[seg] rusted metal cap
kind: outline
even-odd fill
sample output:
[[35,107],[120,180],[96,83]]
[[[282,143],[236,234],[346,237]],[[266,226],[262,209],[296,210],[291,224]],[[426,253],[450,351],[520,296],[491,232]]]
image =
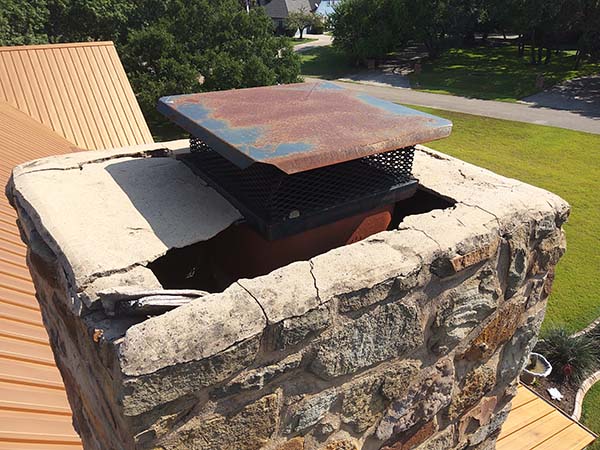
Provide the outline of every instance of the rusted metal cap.
[[270,164],[289,174],[305,171],[446,137],[450,134],[452,126],[450,121],[361,93],[351,91],[329,82],[306,83],[163,97],[159,101],[158,110],[194,136],[201,140],[242,169],[256,162]]

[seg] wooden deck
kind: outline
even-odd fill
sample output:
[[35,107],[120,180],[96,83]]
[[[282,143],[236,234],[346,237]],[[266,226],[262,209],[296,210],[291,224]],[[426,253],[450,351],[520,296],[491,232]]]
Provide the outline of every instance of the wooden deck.
[[521,385],[513,402],[513,407],[503,427],[495,450],[582,450],[597,438],[593,433],[572,419],[538,396],[526,387]]

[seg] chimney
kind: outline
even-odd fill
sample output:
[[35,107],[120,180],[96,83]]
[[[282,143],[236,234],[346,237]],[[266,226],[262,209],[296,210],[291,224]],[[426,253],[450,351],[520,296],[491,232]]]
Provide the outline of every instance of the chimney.
[[562,228],[570,207],[554,194],[466,163],[419,144],[449,135],[450,122],[320,82],[164,98],[158,108],[191,133],[192,139],[132,148],[84,152],[42,159],[16,167],[6,192],[18,213],[36,293],[74,415],[74,421],[86,449],[146,449],[283,450],[492,448],[516,392],[517,378],[536,339],[544,314],[556,264],[566,248]]

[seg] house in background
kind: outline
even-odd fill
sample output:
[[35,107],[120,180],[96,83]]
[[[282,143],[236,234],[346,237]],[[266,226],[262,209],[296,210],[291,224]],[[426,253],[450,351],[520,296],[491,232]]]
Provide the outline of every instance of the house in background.
[[259,0],[259,5],[265,8],[266,14],[273,19],[277,33],[283,33],[285,30],[285,20],[289,15],[290,13],[303,11],[308,12],[315,12],[319,3],[319,0]]

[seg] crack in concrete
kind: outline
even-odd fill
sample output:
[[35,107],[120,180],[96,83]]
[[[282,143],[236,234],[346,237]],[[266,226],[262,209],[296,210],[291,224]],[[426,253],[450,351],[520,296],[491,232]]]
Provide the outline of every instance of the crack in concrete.
[[96,272],[90,275],[83,280],[79,289],[78,293],[82,292],[98,279],[108,277],[117,274],[126,273],[130,271],[139,266],[145,267],[146,263],[144,262],[135,262],[128,266],[116,269],[111,269],[101,272]]
[[[135,159],[138,158],[142,159],[160,157],[170,157],[173,153],[169,148],[162,148],[160,149],[146,150],[133,153],[121,153],[82,162],[72,166],[64,167],[49,167],[29,170],[22,172],[19,176],[48,171],[57,171],[82,170],[85,165],[97,164],[116,159],[127,158],[131,158]],[[25,170],[28,166],[24,166]]]
[[243,284],[238,281],[234,282],[239,286],[245,291],[255,300],[262,312],[265,318],[266,322],[266,326],[272,325],[263,306],[260,302],[257,297],[256,297],[251,293],[249,289],[246,288]]
[[478,205],[469,204],[463,201],[458,202],[458,203],[468,207],[475,208],[480,210],[492,216],[495,220],[498,226],[498,232],[499,236],[501,234],[500,230],[502,227],[500,220],[498,216],[492,212]]
[[402,229],[407,229],[419,232],[426,236],[428,238],[436,244],[439,250],[442,250],[442,247],[440,243],[435,239],[431,236],[425,231],[421,229],[416,228],[413,226],[406,226],[406,227]]
[[309,260],[309,271],[313,280],[314,288],[315,286],[317,300],[320,305],[324,304],[320,295],[320,291],[318,287],[316,277],[314,273],[314,264],[312,260]]
[[450,161],[450,159],[442,156],[442,155],[426,150],[422,147],[418,147],[414,150],[419,151],[435,159],[446,161]]

